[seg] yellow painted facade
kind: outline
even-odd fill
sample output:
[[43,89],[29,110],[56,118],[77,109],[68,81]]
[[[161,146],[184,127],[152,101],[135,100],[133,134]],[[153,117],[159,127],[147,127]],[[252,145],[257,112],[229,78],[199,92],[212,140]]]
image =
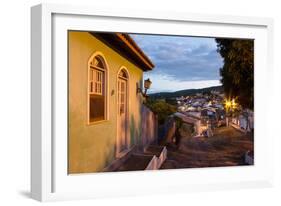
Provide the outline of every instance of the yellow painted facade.
[[[116,157],[117,125],[117,77],[119,69],[123,66],[128,69],[129,77],[129,96],[128,127],[131,147],[140,141],[141,133],[141,111],[142,99],[141,95],[136,93],[136,83],[142,84],[143,71],[135,65],[98,39],[87,32],[70,31],[68,35],[69,54],[69,94],[68,117],[68,135],[69,149],[68,154],[69,168],[68,172],[71,174],[78,173],[84,173],[97,172],[108,166]],[[108,106],[108,119],[104,121],[90,124],[88,122],[88,62],[90,58],[95,52],[99,52],[103,54],[107,63],[108,80],[107,82],[108,90],[107,94]]]

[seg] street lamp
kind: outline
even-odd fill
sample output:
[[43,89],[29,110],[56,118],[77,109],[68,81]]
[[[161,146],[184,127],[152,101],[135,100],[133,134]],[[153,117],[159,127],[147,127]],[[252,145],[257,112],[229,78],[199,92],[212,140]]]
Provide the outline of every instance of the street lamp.
[[149,78],[144,81],[145,95],[147,91],[150,87],[152,83]]
[[225,106],[228,111],[231,107],[232,105],[232,102],[231,101],[226,99],[225,102]]
[[233,97],[231,104],[232,108],[235,109],[237,108],[237,103],[236,103],[234,98]]
[[144,83],[144,87],[145,91],[143,93],[142,88],[139,87],[138,82],[137,85],[137,93],[140,93],[144,96],[142,97],[147,97],[147,91],[150,87],[152,83],[149,78],[145,80]]
[[228,118],[232,116],[233,116],[233,112],[235,112],[236,108],[237,110],[238,105],[235,101],[235,98],[231,98],[233,99],[225,99],[226,117],[227,115],[227,126],[228,124]]

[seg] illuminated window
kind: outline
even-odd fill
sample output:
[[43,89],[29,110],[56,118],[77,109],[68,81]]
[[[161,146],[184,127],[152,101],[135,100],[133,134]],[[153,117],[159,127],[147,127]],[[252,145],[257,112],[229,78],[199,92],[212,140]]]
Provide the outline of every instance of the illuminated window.
[[97,55],[91,61],[89,67],[89,115],[89,122],[101,121],[106,119],[106,67],[104,61],[104,60],[101,56]]

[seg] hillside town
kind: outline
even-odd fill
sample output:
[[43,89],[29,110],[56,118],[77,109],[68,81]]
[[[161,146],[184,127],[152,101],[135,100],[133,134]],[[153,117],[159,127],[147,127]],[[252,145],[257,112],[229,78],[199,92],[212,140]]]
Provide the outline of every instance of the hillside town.
[[216,91],[212,91],[206,94],[198,93],[194,95],[177,97],[176,99],[177,103],[177,108],[178,112],[174,114],[176,116],[182,119],[184,122],[194,124],[196,133],[195,132],[195,136],[205,136],[209,137],[212,136],[212,130],[217,127],[227,126],[231,125],[240,130],[244,132],[250,132],[254,129],[253,118],[253,112],[249,110],[243,110],[234,100],[226,100],[223,92]]
[[[170,115],[162,128],[162,144],[167,145],[168,151],[172,150],[174,154],[177,158],[172,159],[173,164],[169,164],[169,158],[164,162],[162,168],[182,167],[191,167],[245,165],[250,165],[254,163],[253,158],[253,140],[254,120],[253,111],[247,109],[243,109],[235,99],[227,99],[222,91],[214,91],[209,92],[203,92],[192,95],[176,97],[177,111]],[[218,161],[210,161],[209,157],[213,154],[213,158],[223,157],[222,162]],[[237,148],[236,160],[232,159]],[[176,124],[179,119],[181,124]],[[197,153],[200,156],[198,161]],[[192,154],[189,158],[187,154]],[[177,160],[180,155],[181,158]],[[162,99],[161,101],[166,101]]]

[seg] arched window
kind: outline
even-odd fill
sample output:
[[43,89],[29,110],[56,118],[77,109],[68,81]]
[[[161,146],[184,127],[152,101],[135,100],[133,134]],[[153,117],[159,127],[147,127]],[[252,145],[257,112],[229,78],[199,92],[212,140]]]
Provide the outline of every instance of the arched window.
[[128,79],[128,75],[125,69],[122,69],[119,73],[119,77],[123,78]]
[[106,74],[107,70],[104,58],[100,55],[93,56],[89,63],[89,94],[88,92],[89,98],[89,123],[104,120],[106,119],[106,87],[107,83]]

